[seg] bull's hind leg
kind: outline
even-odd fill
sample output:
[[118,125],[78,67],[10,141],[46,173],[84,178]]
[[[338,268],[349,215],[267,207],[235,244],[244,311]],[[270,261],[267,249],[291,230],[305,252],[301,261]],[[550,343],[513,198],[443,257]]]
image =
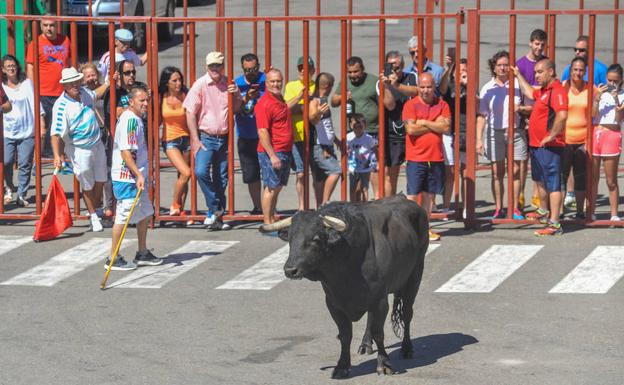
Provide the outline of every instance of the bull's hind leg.
[[367,319],[365,331],[361,344],[358,350],[359,355],[365,355],[363,354],[369,355],[373,353],[372,340],[370,328],[371,323],[370,322],[371,318],[370,313],[367,313]]
[[377,368],[376,370],[378,375],[385,374],[383,375],[394,374],[394,372],[390,364],[390,361],[386,352],[384,344],[384,325],[388,310],[388,305],[387,296],[383,296],[385,297],[378,303],[376,308],[369,311],[371,335],[377,346],[378,351],[377,362]]
[[404,330],[401,348],[402,357],[407,359],[413,357],[413,348],[411,340],[410,327],[411,321],[413,317],[413,306],[420,284],[423,272],[423,268],[421,264],[420,266],[416,266],[412,274],[406,283],[406,285],[402,288],[398,294],[401,298],[403,302],[401,315],[404,325]]
[[338,336],[341,346],[341,350],[340,357],[332,373],[332,378],[346,378],[349,376],[351,367],[350,352],[350,348],[352,337],[352,322],[347,318],[345,314],[332,305],[330,299],[326,297],[326,304],[330,313],[338,328],[339,332]]

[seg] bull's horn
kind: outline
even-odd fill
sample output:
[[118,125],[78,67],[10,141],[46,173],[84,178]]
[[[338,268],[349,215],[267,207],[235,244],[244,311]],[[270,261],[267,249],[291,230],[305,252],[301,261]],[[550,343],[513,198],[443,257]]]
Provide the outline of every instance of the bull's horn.
[[321,217],[325,226],[329,228],[333,228],[335,230],[339,232],[344,232],[347,228],[347,224],[343,221],[342,220],[335,217],[329,216],[325,216],[321,215]]
[[260,226],[259,231],[265,233],[277,231],[287,228],[291,225],[292,221],[292,217],[288,217],[288,218],[275,222],[271,224],[264,224]]

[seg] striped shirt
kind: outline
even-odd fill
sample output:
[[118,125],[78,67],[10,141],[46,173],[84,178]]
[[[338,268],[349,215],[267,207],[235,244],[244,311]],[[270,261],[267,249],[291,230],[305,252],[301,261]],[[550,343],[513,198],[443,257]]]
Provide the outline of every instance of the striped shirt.
[[94,109],[95,97],[95,93],[85,87],[81,87],[80,94],[80,102],[68,97],[65,92],[57,99],[53,107],[52,114],[52,120],[51,135],[56,135],[60,136],[64,143],[78,148],[87,149],[91,148],[97,144],[101,137],[101,133]]
[[[188,112],[193,113],[196,117],[199,131],[212,135],[222,135],[228,133],[228,104],[227,79],[224,75],[217,83],[207,74],[197,80],[190,89],[184,101],[183,106]],[[240,104],[241,100],[240,93],[233,93],[233,105]]]
[[121,114],[117,123],[114,140],[112,157],[111,176],[112,181],[119,182],[135,183],[136,181],[134,176],[130,170],[126,165],[120,153],[125,150],[130,151],[137,167],[147,181],[148,163],[147,145],[145,140],[143,120],[130,110],[126,110]]

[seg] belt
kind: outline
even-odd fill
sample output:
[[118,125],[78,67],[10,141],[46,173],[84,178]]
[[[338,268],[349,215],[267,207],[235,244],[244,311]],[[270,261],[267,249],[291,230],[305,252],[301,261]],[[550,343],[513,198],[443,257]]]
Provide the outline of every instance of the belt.
[[203,132],[200,133],[200,137],[203,136],[213,138],[226,138],[228,137],[228,133],[222,134],[210,134]]

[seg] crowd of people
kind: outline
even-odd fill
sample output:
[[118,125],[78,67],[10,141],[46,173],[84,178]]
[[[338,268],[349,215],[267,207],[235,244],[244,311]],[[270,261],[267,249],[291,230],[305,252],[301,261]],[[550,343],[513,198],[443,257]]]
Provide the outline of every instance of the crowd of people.
[[[381,197],[378,168],[384,167],[383,196],[397,194],[400,169],[405,164],[407,197],[419,201],[429,215],[437,208],[450,215],[455,163],[460,162],[460,195],[465,196],[463,177],[466,160],[466,119],[476,119],[476,150],[490,165],[495,219],[506,218],[509,209],[514,220],[531,219],[547,225],[534,233],[539,236],[561,234],[560,220],[564,207],[575,210],[575,218],[584,220],[588,186],[596,190],[603,166],[612,221],[619,221],[617,172],[621,147],[621,128],[624,117],[624,95],[622,66],[594,61],[593,82],[588,82],[588,37],[578,37],[571,60],[558,80],[555,63],[544,55],[548,35],[538,28],[530,34],[528,52],[513,64],[507,51],[498,51],[487,61],[491,76],[476,95],[478,110],[475,117],[467,117],[467,59],[455,63],[455,54],[450,49],[442,67],[427,58],[427,47],[421,47],[423,70],[418,72],[419,39],[415,36],[408,40],[409,64],[400,51],[387,51],[383,73],[369,73],[361,57],[351,56],[345,63],[347,75],[346,95],[341,95],[341,85],[330,72],[316,73],[313,58],[297,58],[298,78],[287,83],[277,67],[262,73],[259,59],[253,52],[240,57],[241,75],[228,84],[223,53],[214,51],[206,54],[204,75],[188,86],[180,69],[170,66],[162,69],[158,85],[162,131],[162,150],[177,172],[168,214],[184,216],[189,180],[194,173],[208,207],[203,224],[212,231],[231,228],[223,219],[228,179],[228,137],[235,134],[228,124],[229,107],[233,109],[242,181],[247,185],[252,206],[251,214],[262,214],[266,225],[275,221],[278,196],[294,171],[299,211],[304,209],[304,155],[309,152],[316,207],[329,202],[342,174],[338,151],[347,155],[350,201],[357,202]],[[136,79],[137,69],[149,60],[146,54],[140,56],[131,48],[132,32],[121,28],[115,32],[114,65],[107,51],[96,65],[88,62],[76,69],[70,66],[71,54],[69,39],[56,31],[56,22],[43,18],[38,39],[40,116],[35,117],[34,94],[34,44],[28,47],[25,72],[16,57],[6,54],[2,59],[2,86],[0,96],[4,128],[5,204],[27,206],[35,140],[41,140],[42,156],[52,156],[56,170],[71,169],[80,183],[93,231],[103,231],[102,218],[112,219],[114,235],[126,218],[135,195],[147,185],[147,105],[153,91]],[[134,219],[141,239],[135,264],[155,264],[160,260],[147,251],[144,239],[145,221],[154,212],[144,192]],[[346,101],[347,120],[342,127],[349,131],[343,144],[340,127],[335,127],[331,110]],[[385,110],[385,160],[378,159],[379,114],[380,102]],[[512,207],[505,208],[505,176],[509,160],[513,162],[513,176]],[[535,211],[526,211],[524,194],[530,161]],[[592,138],[592,186],[586,185],[588,135]],[[516,76],[513,105],[514,118],[510,120],[509,87],[511,77]],[[509,122],[513,122],[513,161],[508,154]],[[459,135],[455,135],[455,99],[459,97]],[[115,87],[116,116],[110,117],[111,88]],[[304,126],[307,119],[310,129],[310,148],[305,149]],[[35,138],[34,121],[40,119],[41,137]],[[118,268],[133,268],[133,262],[121,259]],[[594,102],[588,103],[588,88],[593,87]],[[13,183],[13,169],[18,169],[18,188]],[[430,240],[440,240],[440,235],[430,231]],[[305,93],[309,95],[309,108],[304,110]],[[459,146],[460,158],[455,160],[454,148]],[[304,83],[306,67],[309,86]],[[117,127],[111,136],[111,122]]]

